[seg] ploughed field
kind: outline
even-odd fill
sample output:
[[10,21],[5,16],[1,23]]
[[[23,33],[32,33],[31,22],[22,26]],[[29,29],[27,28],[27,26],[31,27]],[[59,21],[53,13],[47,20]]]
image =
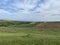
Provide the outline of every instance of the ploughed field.
[[25,27],[19,27],[21,28],[17,27],[0,27],[0,45],[60,45],[60,28],[38,28],[32,27],[34,28],[31,27],[27,27],[29,28]]

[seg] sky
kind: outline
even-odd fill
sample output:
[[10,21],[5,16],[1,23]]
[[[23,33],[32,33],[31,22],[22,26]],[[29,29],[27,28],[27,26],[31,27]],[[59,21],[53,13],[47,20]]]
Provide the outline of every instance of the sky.
[[56,21],[60,21],[60,0],[0,0],[0,21],[1,19],[6,20],[11,20],[24,21],[28,21],[41,22],[42,21],[47,22]]

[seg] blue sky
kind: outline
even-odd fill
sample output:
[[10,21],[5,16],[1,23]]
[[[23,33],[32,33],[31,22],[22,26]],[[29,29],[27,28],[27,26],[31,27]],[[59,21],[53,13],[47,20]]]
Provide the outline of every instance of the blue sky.
[[0,0],[0,19],[2,19],[6,20],[4,19],[9,20],[13,20],[26,21],[60,21],[60,0]]

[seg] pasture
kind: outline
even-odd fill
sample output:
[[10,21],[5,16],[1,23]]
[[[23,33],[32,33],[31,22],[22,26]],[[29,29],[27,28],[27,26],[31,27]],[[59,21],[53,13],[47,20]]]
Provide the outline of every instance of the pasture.
[[60,28],[35,28],[29,27],[31,28],[24,27],[26,28],[20,27],[22,28],[14,27],[0,27],[0,45],[60,45]]

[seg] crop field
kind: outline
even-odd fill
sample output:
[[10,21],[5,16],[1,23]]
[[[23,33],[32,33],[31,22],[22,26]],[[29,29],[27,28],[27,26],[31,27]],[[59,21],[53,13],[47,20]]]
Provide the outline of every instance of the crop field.
[[20,27],[22,28],[12,27],[0,27],[0,45],[60,45],[60,28],[30,28],[32,27],[29,28],[25,27],[27,28]]

